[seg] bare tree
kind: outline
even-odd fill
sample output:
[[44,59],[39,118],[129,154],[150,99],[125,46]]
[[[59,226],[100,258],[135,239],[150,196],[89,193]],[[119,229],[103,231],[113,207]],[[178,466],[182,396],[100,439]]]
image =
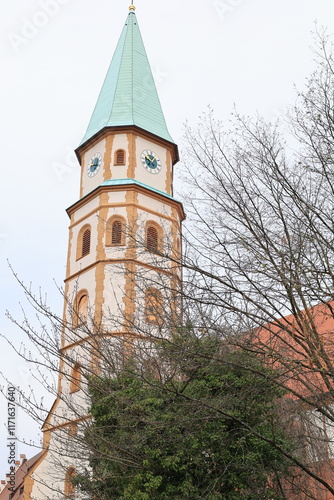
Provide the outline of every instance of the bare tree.
[[[267,360],[282,371],[280,382],[289,392],[291,401],[290,416],[302,441],[304,463],[317,477],[317,482],[307,488],[317,498],[330,498],[333,493],[334,484],[328,471],[334,454],[333,357],[334,304],[333,295],[334,227],[333,223],[334,203],[333,191],[334,171],[334,68],[330,42],[324,33],[319,33],[316,51],[317,68],[307,81],[306,91],[299,92],[297,102],[289,115],[291,130],[298,142],[296,152],[288,151],[278,124],[266,123],[260,116],[252,120],[235,112],[232,129],[226,131],[222,123],[215,119],[211,111],[203,117],[198,129],[186,129],[188,178],[194,189],[189,199],[192,222],[188,235],[188,252],[185,259],[189,282],[194,283],[189,300],[203,311],[209,311],[205,318],[205,327],[218,331],[227,322],[234,334],[233,342],[238,346],[258,352]],[[319,479],[323,489],[318,492]]]
[[[247,416],[238,416],[230,405],[230,396],[220,395],[220,401],[209,401],[206,395],[189,399],[180,384],[187,388],[190,373],[195,376],[199,367],[220,363],[222,367],[241,368],[257,381],[252,390],[261,400],[261,393],[274,382],[284,386],[281,370],[272,371],[243,362],[241,358],[232,360],[226,357],[226,352],[235,351],[235,345],[246,347],[248,351],[255,351],[255,359],[262,360],[263,356],[258,357],[258,349],[240,343],[240,331],[221,321],[214,326],[207,321],[214,316],[214,308],[197,301],[196,308],[192,307],[194,284],[183,288],[184,307],[183,324],[168,305],[166,298],[181,290],[166,288],[166,282],[156,274],[148,276],[143,274],[139,281],[143,291],[153,285],[165,294],[165,306],[163,311],[158,304],[149,309],[149,321],[144,324],[141,320],[146,308],[146,304],[138,303],[137,315],[132,318],[131,333],[121,336],[108,333],[95,319],[94,308],[89,308],[84,318],[69,297],[63,296],[70,312],[71,322],[52,313],[40,295],[35,296],[29,287],[19,282],[40,320],[36,327],[25,315],[22,323],[12,320],[24,331],[37,350],[37,356],[27,356],[26,350],[16,352],[39,368],[37,377],[59,403],[51,411],[58,428],[52,431],[52,442],[47,443],[49,456],[53,466],[46,483],[42,476],[34,475],[41,491],[48,491],[46,498],[62,498],[61,480],[72,466],[77,476],[90,478],[89,466],[92,456],[108,463],[116,463],[128,472],[130,455],[132,465],[141,468],[140,461],[125,444],[120,450],[119,443],[106,440],[103,427],[98,432],[90,415],[90,396],[93,391],[99,391],[106,381],[134,375],[154,391],[168,389],[171,398],[185,398],[186,407],[190,405],[195,423],[198,414],[207,414],[208,419],[227,418],[245,430],[246,434],[257,439],[292,466],[288,478],[272,464],[272,473],[270,482],[281,498],[290,498],[284,495],[292,480],[296,483],[302,472],[322,482],[322,478],[307,466],[305,447],[305,434],[308,438],[312,435],[305,423],[301,433],[301,419],[296,417],[296,406],[291,410],[289,401],[282,400],[272,416],[272,425],[278,429],[286,429],[294,421],[298,422],[298,436],[302,435],[301,454],[296,446],[297,454],[288,446],[260,431],[255,424],[250,425]],[[42,423],[47,416],[47,411],[31,398],[22,394],[23,405],[28,412]],[[213,339],[217,348],[213,351],[203,350],[195,339]],[[63,350],[64,340],[80,339],[80,348]],[[51,383],[45,374],[45,369],[61,376],[61,383]],[[165,342],[173,356],[166,360],[160,347]],[[181,344],[175,333],[181,333],[190,339]],[[294,487],[299,495],[305,489],[299,481]],[[242,387],[240,392],[236,391],[235,398],[243,402]],[[318,498],[311,492],[306,492],[306,498]],[[48,426],[52,427],[46,418],[44,429],[48,434]],[[179,377],[185,373],[189,373],[185,379]],[[304,412],[298,407],[299,411],[305,420]],[[81,370],[72,370],[78,364]],[[86,498],[82,492],[77,498]],[[124,317],[117,320],[123,325]],[[94,474],[90,477],[94,485]],[[137,272],[134,278],[138,284]],[[285,417],[288,408],[289,419]],[[247,389],[247,397],[252,397]]]
[[[61,479],[73,468],[81,486],[87,485],[83,492],[77,492],[77,498],[97,498],[115,498],[107,495],[109,489],[102,486],[100,495],[96,486],[102,472],[104,481],[123,484],[124,480],[136,473],[151,475],[141,447],[135,446],[130,437],[138,424],[144,438],[143,425],[150,427],[157,417],[155,441],[179,431],[173,450],[182,456],[183,452],[180,448],[186,436],[194,432],[197,440],[207,426],[206,437],[211,440],[210,429],[215,425],[228,424],[232,428],[224,433],[225,445],[221,445],[216,433],[212,434],[212,443],[199,453],[203,463],[196,471],[196,478],[201,474],[206,480],[204,493],[218,495],[223,486],[229,492],[229,482],[241,470],[244,478],[235,487],[235,495],[247,494],[249,498],[283,498],[280,483],[287,472],[287,466],[291,463],[298,467],[299,461],[293,454],[293,446],[284,436],[284,420],[278,399],[282,391],[275,389],[274,378],[281,375],[264,367],[258,356],[240,357],[226,340],[230,334],[192,328],[190,316],[183,317],[185,325],[181,324],[167,301],[167,295],[173,300],[174,289],[166,288],[164,277],[141,276],[140,283],[144,291],[153,284],[166,294],[163,311],[157,303],[149,308],[149,316],[145,325],[140,319],[148,306],[141,304],[132,320],[131,333],[122,336],[110,334],[95,321],[94,307],[84,316],[68,298],[64,297],[73,319],[70,323],[52,313],[42,299],[19,282],[40,320],[37,328],[25,317],[22,323],[15,323],[23,330],[38,350],[38,355],[29,360],[40,368],[40,383],[45,384],[44,368],[60,373],[60,383],[46,386],[58,402],[52,409],[52,422],[44,412],[44,432],[52,431],[52,439],[45,441],[52,467],[45,482],[43,475],[35,474],[34,478],[47,499],[62,498]],[[116,401],[120,425],[118,431],[125,434],[120,441],[113,422],[109,423],[108,414],[96,423],[90,416],[90,395],[100,393],[101,400]],[[124,381],[130,380],[128,392],[135,392],[130,383],[141,383],[147,394],[147,401],[124,399]],[[239,464],[234,473],[233,461],[220,463],[219,450],[224,458],[227,437]],[[35,418],[41,418],[39,405],[31,402],[23,393],[24,408]],[[79,347],[63,350],[59,335],[60,331],[64,339],[80,338]],[[163,426],[168,405],[172,405],[171,414],[177,411],[177,424]],[[207,389],[198,393],[188,390],[193,384],[202,387],[207,376],[206,385],[211,386],[214,379],[213,398]],[[159,402],[164,394],[164,405],[158,412],[146,415],[154,398]],[[224,377],[234,370],[238,373],[233,386],[231,378],[223,391]],[[69,486],[65,492],[70,498],[74,490]],[[208,476],[207,469],[213,467],[212,476]],[[140,408],[146,404],[145,412],[140,415]],[[268,409],[264,415],[258,412],[263,408]],[[26,351],[19,353],[26,360]],[[178,476],[188,479],[182,471]],[[80,371],[72,369],[79,364]],[[244,383],[241,387],[239,373]],[[251,400],[253,405],[246,408]]]

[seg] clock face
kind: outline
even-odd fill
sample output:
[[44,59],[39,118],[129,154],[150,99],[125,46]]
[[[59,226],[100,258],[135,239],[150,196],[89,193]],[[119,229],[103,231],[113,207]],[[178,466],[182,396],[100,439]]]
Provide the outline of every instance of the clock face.
[[97,174],[97,173],[101,166],[102,162],[102,157],[101,153],[97,153],[91,158],[90,163],[87,169],[87,175],[90,177],[92,177]]
[[160,172],[162,167],[161,162],[157,154],[150,150],[144,150],[141,154],[141,161],[145,169],[149,172],[153,174],[156,174]]

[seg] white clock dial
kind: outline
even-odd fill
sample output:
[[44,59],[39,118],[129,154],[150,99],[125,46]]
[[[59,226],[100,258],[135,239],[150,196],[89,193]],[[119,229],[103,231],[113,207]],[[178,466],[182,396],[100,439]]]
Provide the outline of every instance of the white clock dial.
[[149,172],[153,174],[156,174],[160,172],[162,167],[161,162],[157,154],[150,150],[144,150],[141,154],[141,161],[145,169]]
[[93,155],[90,161],[90,163],[87,169],[87,175],[90,177],[92,177],[96,175],[100,168],[102,163],[102,157],[101,153],[95,153],[97,154]]

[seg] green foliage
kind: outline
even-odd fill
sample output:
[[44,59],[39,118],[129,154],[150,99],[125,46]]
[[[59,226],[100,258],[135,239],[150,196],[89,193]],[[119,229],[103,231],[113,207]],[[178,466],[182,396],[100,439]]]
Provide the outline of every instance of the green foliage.
[[289,449],[290,445],[277,423],[276,400],[283,394],[273,380],[276,374],[266,368],[256,359],[240,351],[225,351],[220,342],[180,334],[157,347],[155,359],[159,368],[159,377],[151,362],[147,370],[136,370],[130,362],[118,377],[92,380],[91,388],[93,424],[86,436],[91,452],[92,476],[78,476],[75,481],[94,498],[130,500],[204,499],[213,500],[227,499],[262,500],[281,498],[274,491],[272,478],[287,473],[287,461],[274,445]]

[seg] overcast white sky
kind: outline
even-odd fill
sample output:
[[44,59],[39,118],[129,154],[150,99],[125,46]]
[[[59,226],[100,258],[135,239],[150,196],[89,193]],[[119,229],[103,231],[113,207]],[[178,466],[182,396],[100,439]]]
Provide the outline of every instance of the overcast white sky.
[[[7,258],[23,280],[48,293],[50,306],[61,314],[62,304],[52,280],[61,285],[65,274],[68,218],[64,210],[79,198],[79,171],[73,152],[82,139],[110,61],[128,12],[129,0],[18,0],[3,3],[1,8],[0,37],[1,78],[0,91],[1,119],[0,123],[1,169],[0,202],[0,332],[19,344],[21,334],[5,317],[6,308],[19,317],[20,291],[7,266]],[[234,103],[240,112],[253,115],[257,110],[268,119],[275,119],[295,98],[294,83],[301,89],[313,66],[311,47],[315,19],[334,34],[334,0],[171,0],[165,2],[154,0],[136,0],[138,21],[157,84],[169,131],[182,150],[182,131],[185,120],[195,124],[198,117],[210,104],[219,118],[227,122]],[[0,338],[1,369],[10,380],[24,388],[34,384],[34,379],[27,372],[22,363]],[[5,427],[7,403],[0,395],[0,480],[8,470]],[[19,417],[19,435],[34,438],[37,433],[20,412]],[[35,452],[20,446],[18,451],[31,455]]]

